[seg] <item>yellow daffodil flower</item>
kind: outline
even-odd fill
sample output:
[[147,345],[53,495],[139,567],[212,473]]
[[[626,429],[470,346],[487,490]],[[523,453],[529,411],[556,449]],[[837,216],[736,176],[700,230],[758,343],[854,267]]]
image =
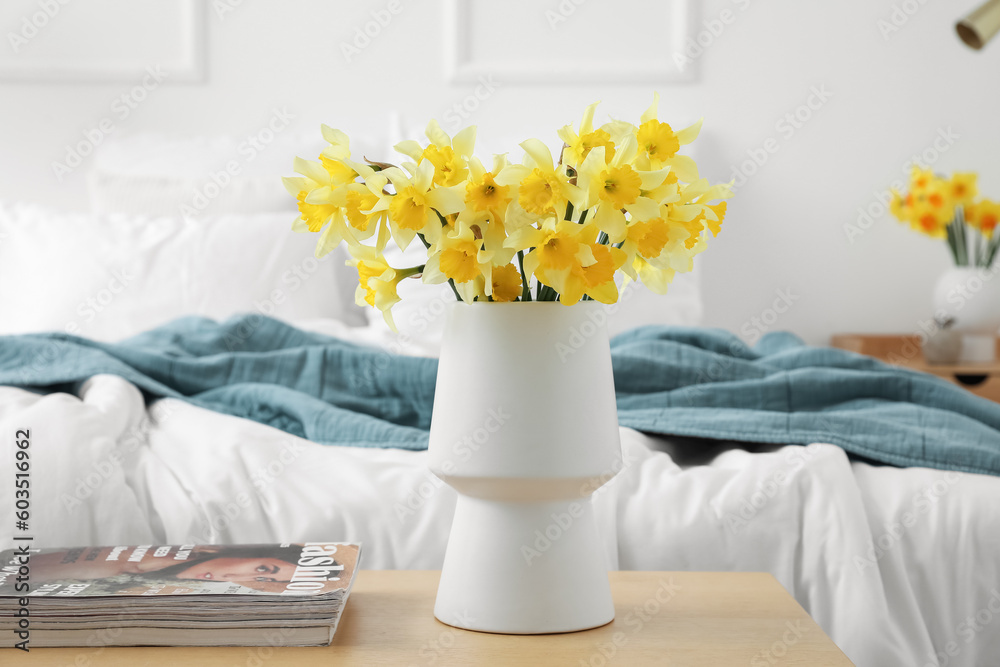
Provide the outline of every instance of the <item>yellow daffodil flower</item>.
[[467,206],[466,211],[472,211],[476,213],[490,212],[495,218],[502,220],[508,205],[512,200],[509,186],[498,184],[495,179],[498,174],[508,165],[505,155],[495,156],[493,169],[488,172],[478,158],[472,158],[469,162],[470,177],[466,185],[465,200]]
[[425,283],[438,284],[451,281],[464,301],[473,301],[479,295],[488,296],[492,286],[491,274],[492,268],[488,257],[482,252],[482,240],[471,227],[448,226],[438,239],[428,250],[428,259],[424,269],[422,278]]
[[942,210],[931,205],[925,202],[918,202],[912,209],[912,213],[909,220],[911,227],[915,230],[934,238],[947,238],[946,228],[951,219],[942,215]]
[[660,187],[668,175],[668,169],[653,171],[637,171],[628,163],[636,150],[635,138],[627,137],[609,164],[605,160],[605,149],[601,147],[593,148],[578,169],[578,182],[587,194],[586,209],[596,206],[593,222],[610,237],[611,243],[618,243],[625,239],[626,232],[626,212],[634,219],[644,220],[655,217],[658,213],[658,203],[644,194]]
[[567,125],[558,131],[558,135],[566,145],[563,151],[563,162],[574,167],[580,165],[594,147],[602,146],[605,150],[606,159],[610,160],[615,156],[615,145],[606,129],[594,129],[593,124],[594,115],[599,102],[596,102],[587,107],[581,120],[578,134],[571,125]]
[[919,195],[933,182],[938,179],[933,172],[934,171],[922,169],[918,166],[914,165],[911,169],[910,190],[910,194],[915,195]]
[[421,234],[429,243],[433,243],[441,234],[441,217],[460,212],[464,207],[463,184],[435,187],[433,183],[434,166],[431,162],[425,161],[415,166],[411,177],[401,169],[394,167],[378,172],[392,183],[396,194],[382,194],[373,211],[388,210],[392,238],[401,249],[405,249],[417,234]]
[[640,281],[649,289],[657,294],[666,294],[671,283],[675,275],[675,271],[670,268],[660,268],[654,265],[640,256],[636,256],[633,263],[633,274],[637,274]]
[[321,131],[324,138],[329,144],[322,152],[319,158],[321,163],[328,172],[332,186],[350,183],[355,181],[357,173],[351,169],[347,162],[351,158],[349,138],[344,132],[321,124]]
[[511,302],[516,300],[522,295],[523,287],[522,279],[517,266],[510,264],[499,266],[493,266],[491,272],[491,286],[490,295],[495,302]]
[[573,305],[586,295],[601,303],[610,304],[618,301],[619,291],[614,279],[616,273],[623,265],[626,260],[626,253],[617,247],[595,243],[588,244],[595,261],[585,265],[574,265],[560,280],[560,300],[566,305]]
[[324,188],[331,189],[331,179],[330,175],[321,163],[295,158],[293,166],[295,171],[302,176],[294,177],[283,177],[282,181],[287,191],[298,199],[299,216],[293,223],[293,230],[300,232],[318,232],[328,223],[337,211],[338,207],[326,204],[311,204],[306,202],[310,193]]
[[[316,248],[316,257],[325,256],[342,242],[357,243],[369,238],[376,233],[380,223],[386,219],[386,211],[374,210],[378,203],[387,180],[385,176],[374,171],[370,166],[353,162],[347,158],[327,157],[327,173],[333,173],[330,168],[335,168],[337,173],[350,173],[365,179],[362,183],[352,182],[322,186],[312,190],[305,198],[305,205],[335,209],[331,222],[322,232]],[[383,250],[385,246],[383,241],[378,247]]]
[[[282,180],[300,209],[292,230],[318,233],[317,257],[345,242],[359,274],[356,302],[378,307],[393,329],[391,308],[398,300],[398,282],[409,275],[428,283],[450,283],[461,301],[513,302],[528,297],[570,305],[587,298],[610,304],[619,298],[618,271],[628,280],[640,280],[656,292],[664,293],[676,273],[692,270],[694,258],[720,230],[727,213],[728,185],[713,185],[699,177],[696,163],[680,151],[698,136],[701,122],[679,131],[658,119],[658,95],[637,124],[614,119],[598,127],[595,123],[597,102],[586,107],[578,125],[566,124],[557,133],[565,145],[555,160],[547,144],[534,138],[520,143],[525,158],[514,165],[503,155],[495,155],[489,168],[474,154],[476,127],[465,128],[451,137],[432,119],[424,131],[429,142],[403,141],[394,146],[405,158],[401,164],[352,160],[348,134],[325,125],[320,128],[326,144],[317,161],[295,159],[295,176]],[[976,202],[975,174],[956,174],[946,181],[925,170],[914,169],[916,184],[906,196],[892,195],[892,212],[926,234],[941,235],[959,204],[968,211],[968,223],[990,238],[997,223],[997,206],[989,202]],[[417,236],[427,249],[426,263],[401,270],[388,265],[383,254],[390,239],[405,250]]]
[[956,172],[952,176],[948,183],[949,189],[949,196],[956,204],[963,205],[970,204],[978,194],[976,173],[960,173]]
[[393,331],[397,330],[391,314],[391,307],[400,301],[397,291],[398,284],[402,279],[420,272],[419,267],[400,270],[393,269],[385,261],[380,252],[368,246],[359,245],[348,247],[352,257],[348,264],[357,268],[359,275],[359,285],[356,292],[356,303],[360,306],[366,305],[376,307],[381,311],[386,322]]
[[991,239],[1000,220],[1000,204],[991,200],[983,199],[966,208],[966,220],[969,224],[982,233],[985,238]]
[[399,152],[408,156],[418,165],[426,160],[434,166],[433,183],[437,185],[448,187],[463,183],[468,175],[468,161],[473,154],[477,128],[473,126],[465,128],[452,138],[442,129],[436,120],[431,120],[428,124],[425,133],[431,143],[425,148],[415,141],[410,140],[398,143],[394,148]]
[[693,244],[689,246],[688,242],[693,236],[697,241],[697,235],[701,230],[700,224],[695,232],[686,224],[671,219],[666,215],[645,221],[637,221],[629,225],[627,235],[621,247],[626,259],[622,270],[632,279],[638,279],[637,271],[643,262],[637,262],[637,258],[663,268],[684,270],[691,261]]
[[525,271],[536,276],[541,282],[554,288],[561,293],[565,292],[566,282],[573,270],[594,264],[595,260],[591,247],[597,236],[597,228],[591,224],[583,225],[570,221],[548,218],[541,224],[541,228],[524,227],[516,231],[508,238],[507,245],[516,250],[532,249],[525,255],[523,264]]
[[568,203],[576,205],[580,202],[582,191],[571,183],[564,167],[555,165],[549,148],[542,142],[536,139],[529,139],[520,145],[526,152],[524,164],[507,165],[495,178],[495,182],[501,185],[517,186],[518,190],[517,202],[524,211],[542,217],[554,215],[561,219],[565,217]]
[[697,166],[693,159],[678,153],[681,147],[691,143],[698,137],[702,124],[701,120],[682,130],[675,132],[669,124],[658,120],[658,111],[659,95],[655,92],[653,102],[641,116],[640,124],[635,133],[639,146],[638,167],[647,170],[656,170],[668,166],[682,181],[693,182],[699,178]]

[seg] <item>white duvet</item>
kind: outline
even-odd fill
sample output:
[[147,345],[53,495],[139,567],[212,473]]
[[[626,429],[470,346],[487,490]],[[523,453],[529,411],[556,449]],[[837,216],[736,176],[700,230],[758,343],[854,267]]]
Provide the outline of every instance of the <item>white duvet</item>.
[[[761,454],[729,449],[700,465],[683,468],[675,464],[670,443],[622,428],[625,469],[594,497],[612,568],[656,570],[739,570],[772,572],[855,663],[867,666],[1000,665],[1000,478],[922,469],[896,469],[849,462],[843,451],[833,445],[788,446]],[[361,541],[365,546],[364,567],[434,569],[441,567],[454,500],[452,492],[426,471],[424,452],[320,446],[260,424],[203,410],[172,399],[159,400],[148,411],[137,388],[119,377],[98,376],[85,383],[78,395],[42,395],[0,386],[0,479],[13,479],[13,432],[30,428],[33,494],[31,530],[36,546],[325,540]],[[7,511],[0,525],[0,549],[11,545],[11,515]],[[0,508],[13,505],[11,484],[0,484]]]

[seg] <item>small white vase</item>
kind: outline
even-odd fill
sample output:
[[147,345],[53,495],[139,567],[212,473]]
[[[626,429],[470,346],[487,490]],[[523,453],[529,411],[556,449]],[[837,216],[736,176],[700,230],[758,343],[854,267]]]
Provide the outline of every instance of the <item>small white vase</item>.
[[993,268],[954,267],[944,272],[936,283],[934,294],[935,319],[953,318],[954,322],[953,328],[963,335],[963,343],[960,362],[989,362],[995,359],[995,342],[1000,323],[1000,273],[996,264]]
[[434,610],[438,620],[460,628],[506,634],[532,634],[578,631],[603,625],[614,619],[604,546],[598,531],[589,496],[620,470],[622,462],[609,343],[601,304],[586,301],[569,307],[553,302],[510,303],[454,303],[447,314],[435,394],[429,446],[430,469],[459,493]]

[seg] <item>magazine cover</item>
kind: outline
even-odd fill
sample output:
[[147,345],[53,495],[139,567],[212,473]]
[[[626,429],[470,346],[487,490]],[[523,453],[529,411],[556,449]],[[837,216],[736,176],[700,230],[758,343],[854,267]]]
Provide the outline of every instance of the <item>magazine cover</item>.
[[360,545],[339,543],[303,543],[299,544],[212,545],[153,545],[43,549],[30,551],[30,581],[27,593],[17,582],[22,556],[14,550],[0,551],[0,596],[60,597],[193,595],[238,594],[244,595],[307,596],[325,595],[349,589],[356,572],[360,551]]

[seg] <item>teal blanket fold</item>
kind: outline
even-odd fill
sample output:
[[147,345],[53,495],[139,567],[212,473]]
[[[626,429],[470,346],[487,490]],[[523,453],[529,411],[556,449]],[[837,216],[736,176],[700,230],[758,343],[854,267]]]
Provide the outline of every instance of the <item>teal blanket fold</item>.
[[[856,455],[887,464],[1000,474],[1000,406],[929,375],[887,366],[873,359],[839,350],[807,346],[790,334],[768,334],[752,349],[724,331],[688,328],[644,327],[616,337],[611,343],[620,424],[650,433],[775,444],[832,443]],[[322,444],[426,449],[437,360],[402,356],[303,331],[255,314],[219,323],[200,318],[185,318],[119,343],[101,343],[59,333],[0,337],[0,383],[46,392],[74,390],[75,385],[96,374],[115,374],[130,380],[150,397],[174,397],[220,412],[258,421]]]

